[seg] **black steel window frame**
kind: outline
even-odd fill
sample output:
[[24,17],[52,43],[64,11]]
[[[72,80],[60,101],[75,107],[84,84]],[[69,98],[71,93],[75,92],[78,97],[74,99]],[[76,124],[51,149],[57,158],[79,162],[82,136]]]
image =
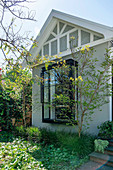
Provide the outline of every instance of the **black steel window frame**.
[[[47,69],[44,67],[42,67],[41,78],[42,78],[41,87],[41,96],[42,110],[42,122],[45,123],[56,123],[60,124],[62,123],[64,124],[68,122],[64,121],[63,122],[63,118],[62,120],[58,120],[56,121],[55,119],[51,119],[50,114],[50,106],[49,109],[49,118],[44,118],[44,104],[47,102],[44,102],[44,72],[46,72],[48,70],[52,70],[54,68],[52,67],[57,67],[58,65],[62,66],[62,64],[60,64],[60,62],[57,64],[49,65],[48,68],[49,69]],[[64,60],[66,61],[66,65],[69,65],[71,68],[71,66],[75,66],[76,68],[76,77],[78,77],[78,65],[77,61],[76,61],[72,59],[66,59],[68,60]],[[48,99],[50,102],[50,76],[49,74],[48,85],[48,93],[49,91]],[[78,94],[76,91],[76,98],[78,98]],[[68,76],[70,77],[73,75]],[[55,117],[56,119],[56,116]]]

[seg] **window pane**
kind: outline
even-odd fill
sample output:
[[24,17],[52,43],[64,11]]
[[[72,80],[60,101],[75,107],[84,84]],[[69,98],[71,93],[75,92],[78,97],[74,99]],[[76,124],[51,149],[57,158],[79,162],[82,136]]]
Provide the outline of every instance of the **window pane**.
[[56,35],[57,33],[57,25],[56,25],[53,31]]
[[44,86],[48,86],[48,82],[49,76],[48,72],[45,71],[44,74]]
[[60,33],[62,29],[65,24],[61,22],[59,22],[59,27]]
[[44,104],[44,117],[45,119],[49,119],[49,108],[48,104]]
[[51,107],[51,119],[54,119],[55,121],[55,107]]
[[53,106],[55,95],[55,70],[53,69],[51,70],[50,71],[50,99],[51,105],[50,109],[51,113],[51,119],[55,119],[55,107]]
[[98,40],[104,38],[96,35],[95,35],[94,36],[94,41]]
[[56,40],[52,42],[51,43],[51,55],[53,55],[57,54],[57,40]]
[[44,102],[49,102],[49,92],[48,87],[44,87]]
[[46,42],[54,38],[55,38],[51,33],[50,35]]
[[56,70],[52,69],[50,71],[50,85],[55,85],[55,71]]
[[48,72],[44,72],[44,102],[49,102],[49,82],[48,81],[49,77]]
[[55,97],[55,70],[53,69],[51,70],[50,71],[50,102],[52,103]]
[[69,78],[70,66],[66,65],[66,66],[58,68],[55,69],[55,74],[56,84],[64,84],[68,82],[69,84]]
[[81,45],[86,44],[90,42],[90,33],[83,31],[81,31]]
[[60,39],[60,52],[66,51],[67,49],[67,35],[61,38]]
[[67,25],[64,30],[63,33],[67,32],[68,31],[69,31],[74,28],[75,27],[73,27],[69,25]]
[[70,36],[70,42],[71,40],[70,45],[71,47],[69,48],[73,48],[78,46],[78,31],[79,30],[75,31],[71,33],[70,32],[69,38]]
[[43,48],[44,52],[43,51],[44,55],[49,55],[49,44],[46,45],[45,44]]

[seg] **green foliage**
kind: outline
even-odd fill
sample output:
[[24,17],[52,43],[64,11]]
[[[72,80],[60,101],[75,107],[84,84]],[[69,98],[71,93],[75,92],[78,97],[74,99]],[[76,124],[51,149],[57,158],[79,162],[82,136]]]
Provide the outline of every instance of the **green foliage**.
[[0,127],[3,129],[7,129],[7,130],[12,128],[12,118],[14,118],[18,119],[22,117],[21,110],[20,100],[13,100],[10,95],[10,91],[6,89],[4,90],[0,85]]
[[111,121],[107,121],[101,124],[101,125],[97,127],[99,129],[99,133],[98,136],[105,139],[109,139],[113,137],[113,122]]
[[79,139],[78,134],[75,134],[63,132],[57,132],[59,131],[54,132],[49,130],[43,129],[39,129],[35,127],[31,127],[25,128],[22,126],[20,127],[16,127],[16,135],[18,135],[36,143],[42,143],[43,145],[44,146],[53,145],[54,147],[65,148],[70,152],[74,152],[78,156],[81,158],[85,157],[86,156],[94,150],[94,137],[89,135],[83,135],[83,133]]
[[31,141],[33,141],[37,143],[39,143],[40,142],[41,134],[39,129],[35,127],[28,127],[26,130],[27,136],[28,134],[28,139]]
[[[88,158],[87,156],[81,159],[78,156],[73,150],[73,152],[63,147],[55,147],[55,146],[51,144],[47,145],[39,144],[41,143],[36,144],[28,142],[19,138],[14,138],[14,135],[13,137],[12,133],[1,131],[0,134],[0,169],[23,169],[21,170],[28,169],[46,169],[50,170],[53,169],[55,170],[60,169],[64,169],[66,170],[71,169],[73,170],[78,167],[82,164],[88,160]],[[19,131],[23,134],[24,129],[21,127]],[[39,130],[34,129],[33,132],[35,131],[35,132]],[[4,137],[4,141],[3,139]]]
[[12,142],[14,138],[14,134],[12,132],[8,131],[4,131],[0,130],[0,142]]
[[109,142],[106,140],[97,139],[94,141],[95,147],[95,151],[98,151],[104,153],[104,149],[109,145]]
[[5,74],[2,75],[2,79],[4,80],[4,83],[1,84],[0,95],[0,99],[1,103],[0,108],[0,117],[1,123],[0,121],[2,128],[5,124],[5,127],[8,129],[12,127],[12,118],[16,118],[15,119],[17,123],[21,117],[25,121],[23,121],[27,126],[26,121],[26,116],[28,112],[31,112],[32,94],[32,83],[31,74],[28,69],[22,69],[22,67],[19,63],[15,63],[17,64],[12,66],[7,65],[5,69]]
[[40,129],[41,137],[41,142],[45,144],[43,145],[53,145],[59,147],[60,145],[58,137],[58,132],[54,132],[46,129],[44,128],[42,129]]
[[80,157],[84,157],[88,155],[89,153],[93,152],[94,148],[94,143],[93,145],[95,137],[93,136],[81,134],[81,136],[79,139],[78,134],[75,134],[63,132],[59,132],[58,137],[58,139],[60,143],[61,147],[63,147],[67,149],[72,152],[76,152],[76,154]]
[[46,169],[50,170],[52,169],[56,170],[59,169],[63,170],[61,169],[66,169],[66,170],[70,169],[75,170],[75,168],[79,167],[81,164],[88,160],[88,157],[86,157],[83,159],[79,159],[79,158],[76,154],[76,153],[68,151],[67,149],[63,148],[58,148],[60,147],[55,148],[54,145],[48,145],[44,147],[42,147],[31,155],[35,157],[35,158],[40,160],[41,158],[42,163]]
[[29,152],[31,153],[37,150],[38,149],[37,146],[33,146],[29,143],[20,139],[16,138],[18,139],[15,139],[11,142],[6,143],[2,142],[2,144],[0,141],[0,169],[20,169],[24,170],[25,169],[42,169],[44,170],[42,163],[39,161],[38,161],[29,154]]
[[14,130],[15,135],[25,138],[27,138],[26,128],[21,125],[22,126],[17,127],[19,126],[15,127],[15,132]]

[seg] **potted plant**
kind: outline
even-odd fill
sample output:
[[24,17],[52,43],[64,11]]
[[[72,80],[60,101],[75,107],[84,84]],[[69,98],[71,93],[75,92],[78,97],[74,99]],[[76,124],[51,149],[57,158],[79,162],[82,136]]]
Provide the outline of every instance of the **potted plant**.
[[104,150],[109,144],[110,143],[106,140],[97,139],[94,141],[95,147],[95,151],[98,152],[104,153]]

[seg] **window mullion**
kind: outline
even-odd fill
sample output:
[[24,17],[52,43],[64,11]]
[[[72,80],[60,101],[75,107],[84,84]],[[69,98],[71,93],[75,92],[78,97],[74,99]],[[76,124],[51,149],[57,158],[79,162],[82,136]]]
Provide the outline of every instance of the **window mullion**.
[[69,43],[70,45],[69,33],[67,35],[67,49],[70,49]]

